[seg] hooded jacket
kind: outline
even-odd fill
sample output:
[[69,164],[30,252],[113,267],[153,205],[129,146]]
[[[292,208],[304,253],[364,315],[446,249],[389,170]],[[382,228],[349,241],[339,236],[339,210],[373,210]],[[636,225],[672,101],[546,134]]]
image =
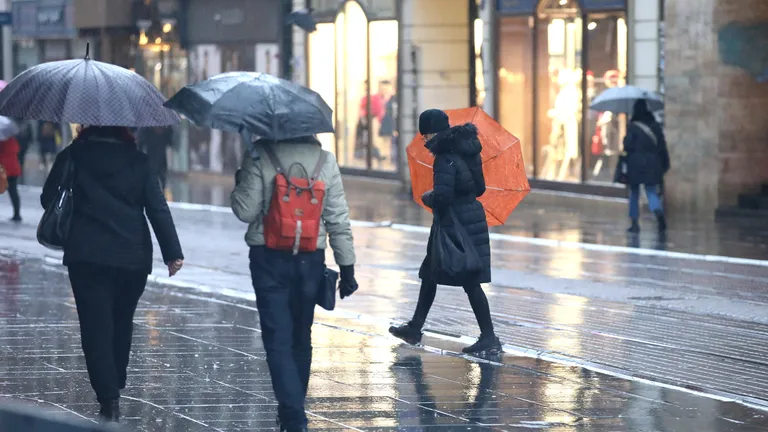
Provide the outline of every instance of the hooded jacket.
[[64,248],[64,266],[76,263],[89,263],[148,273],[152,271],[153,245],[147,222],[147,216],[152,225],[162,252],[164,263],[184,258],[172,217],[159,182],[151,172],[147,156],[138,150],[135,142],[131,137],[119,134],[120,128],[90,128],[83,131],[75,141],[58,155],[44,186],[41,198],[42,208],[47,208],[55,199],[67,159],[72,159],[75,167],[75,187],[73,193],[74,210],[70,234]]
[[[421,279],[436,279],[435,283],[452,286],[464,286],[491,282],[490,244],[487,220],[483,206],[477,199],[485,193],[486,189],[481,156],[482,146],[478,138],[477,127],[470,123],[452,127],[436,135],[426,143],[426,147],[435,157],[433,168],[434,174],[434,189],[423,197],[424,204],[433,209],[434,216],[427,256],[419,272]],[[435,224],[440,224],[443,228],[452,229],[452,222],[447,216],[448,209],[453,209],[459,222],[470,237],[484,265],[482,270],[477,274],[466,275],[459,280],[442,280],[431,273],[429,252],[433,240]]]
[[[231,208],[238,219],[250,225],[244,239],[249,246],[256,247],[265,245],[263,219],[268,211],[274,188],[274,180],[277,173],[266,156],[256,160],[247,152],[244,157],[243,165],[236,175],[236,185],[231,195]],[[323,203],[322,217],[317,249],[325,250],[329,241],[334,254],[336,263],[340,266],[348,266],[356,264],[352,230],[349,218],[349,211],[342,182],[340,170],[335,158],[331,153],[327,153],[326,161],[319,177],[325,184],[326,193]],[[315,167],[323,150],[319,142],[312,138],[279,142],[274,146],[275,152],[282,165],[287,169],[295,164],[302,165],[309,173]],[[253,145],[259,155],[265,155],[264,142],[259,140]],[[292,175],[300,175],[294,171]]]

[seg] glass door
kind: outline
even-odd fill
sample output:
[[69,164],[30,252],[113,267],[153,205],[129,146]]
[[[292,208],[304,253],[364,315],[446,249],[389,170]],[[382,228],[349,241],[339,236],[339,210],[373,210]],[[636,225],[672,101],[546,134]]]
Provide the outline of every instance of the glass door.
[[539,20],[537,53],[540,59],[538,69],[538,82],[536,91],[537,103],[540,110],[539,116],[537,172],[539,178],[547,180],[577,182],[581,181],[581,157],[580,132],[582,114],[582,20],[578,2],[574,0],[545,0],[540,5],[538,13]]
[[337,158],[341,166],[347,168],[370,169],[368,151],[372,137],[373,129],[368,113],[370,112],[368,92],[368,20],[361,6],[355,1],[347,1],[336,19],[336,137]]

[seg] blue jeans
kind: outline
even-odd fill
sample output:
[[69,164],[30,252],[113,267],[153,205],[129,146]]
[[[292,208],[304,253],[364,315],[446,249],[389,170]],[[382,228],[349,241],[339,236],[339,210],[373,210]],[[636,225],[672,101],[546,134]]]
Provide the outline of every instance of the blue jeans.
[[[638,219],[640,211],[639,205],[640,191],[640,185],[629,185],[629,217],[634,220]],[[645,185],[645,189],[649,204],[650,210],[655,213],[658,211],[663,211],[661,200],[658,194],[659,185]]]
[[262,337],[275,396],[278,402],[278,415],[282,426],[288,430],[299,429],[308,425],[304,405],[309,382],[312,357],[311,331],[318,292],[325,270],[324,250],[293,256],[291,252],[274,251],[263,247],[252,247],[250,251],[250,267],[253,286],[256,294]]

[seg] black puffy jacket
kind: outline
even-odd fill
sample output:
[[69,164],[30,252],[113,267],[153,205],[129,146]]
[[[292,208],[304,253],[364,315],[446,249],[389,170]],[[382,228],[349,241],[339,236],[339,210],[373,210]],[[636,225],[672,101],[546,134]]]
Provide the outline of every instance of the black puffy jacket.
[[183,259],[183,255],[171,214],[157,178],[151,172],[147,156],[138,150],[135,142],[117,134],[113,128],[88,128],[68,147],[59,154],[46,181],[41,197],[41,205],[46,209],[55,198],[66,160],[71,157],[75,165],[74,211],[70,234],[64,248],[64,265],[75,263],[87,263],[151,273],[153,247],[146,216],[150,220],[161,248],[164,262]]
[[[472,123],[453,127],[436,135],[426,143],[426,147],[435,155],[434,168],[434,190],[424,196],[424,203],[434,211],[433,227],[429,242],[427,257],[422,264],[419,275],[423,279],[432,279],[439,284],[451,286],[461,286],[487,283],[491,282],[491,256],[489,234],[485,211],[482,204],[476,199],[484,194],[486,188],[482,168],[481,152],[482,146],[478,138],[477,129]],[[429,265],[430,259],[429,250],[433,240],[435,223],[450,230],[453,224],[448,216],[448,209],[453,209],[459,222],[469,235],[483,263],[483,268],[479,273],[466,275],[458,279],[444,279],[437,275],[434,279]]]

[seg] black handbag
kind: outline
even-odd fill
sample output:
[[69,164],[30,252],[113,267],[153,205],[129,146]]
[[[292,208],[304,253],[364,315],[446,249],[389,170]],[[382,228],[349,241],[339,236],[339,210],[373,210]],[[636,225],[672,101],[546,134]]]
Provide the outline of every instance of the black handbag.
[[454,210],[450,207],[447,212],[453,224],[453,230],[446,229],[440,221],[436,221],[433,241],[429,253],[431,261],[430,265],[431,271],[435,280],[462,279],[470,275],[480,272],[483,266],[482,262],[469,235],[460,223]]
[[339,273],[326,267],[323,276],[316,303],[325,310],[332,311],[335,309],[336,299],[336,294],[338,283]]
[[623,154],[619,156],[619,157],[614,176],[613,182],[626,185],[628,182],[628,168],[627,155]]
[[74,200],[75,167],[71,157],[65,160],[65,164],[55,199],[48,207],[45,211],[39,223],[37,231],[37,239],[40,244],[45,247],[54,250],[62,250],[68,238],[70,230],[73,212]]

